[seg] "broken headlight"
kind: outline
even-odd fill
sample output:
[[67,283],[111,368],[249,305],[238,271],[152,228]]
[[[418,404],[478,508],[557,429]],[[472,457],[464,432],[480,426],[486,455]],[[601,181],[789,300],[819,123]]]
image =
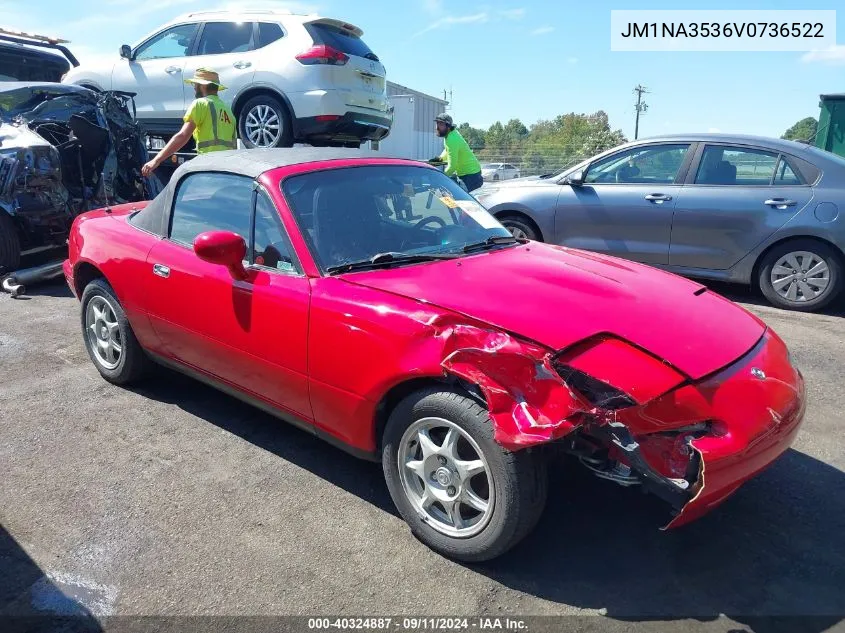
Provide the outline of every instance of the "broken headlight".
[[615,410],[633,406],[637,404],[630,396],[610,385],[594,378],[583,372],[566,365],[555,363],[554,368],[566,384],[576,391],[594,406],[608,410]]

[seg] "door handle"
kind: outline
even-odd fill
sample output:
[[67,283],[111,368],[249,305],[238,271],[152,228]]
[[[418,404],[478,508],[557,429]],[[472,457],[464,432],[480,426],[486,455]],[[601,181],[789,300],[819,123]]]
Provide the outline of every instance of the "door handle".
[[238,61],[233,64],[234,67],[238,69],[242,69],[250,67],[252,65],[251,62],[245,61]]
[[657,202],[671,201],[672,197],[668,195],[662,194],[649,194],[645,196],[645,200]]
[[780,208],[785,208],[798,205],[796,201],[782,198],[772,198],[774,199],[769,199],[763,202],[765,205]]
[[181,71],[181,68],[177,66],[169,66],[165,68],[165,72],[169,74],[173,74],[177,73]]
[[163,278],[168,278],[170,273],[170,268],[161,264],[153,264],[153,272],[154,274]]

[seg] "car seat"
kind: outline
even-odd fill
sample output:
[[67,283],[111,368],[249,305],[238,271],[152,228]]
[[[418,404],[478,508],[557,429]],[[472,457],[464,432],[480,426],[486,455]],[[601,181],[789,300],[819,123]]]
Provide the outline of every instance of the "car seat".
[[327,185],[317,189],[314,193],[314,241],[316,250],[323,265],[328,267],[344,262],[363,258],[376,253],[380,231],[380,215],[373,197],[354,187],[334,185]]

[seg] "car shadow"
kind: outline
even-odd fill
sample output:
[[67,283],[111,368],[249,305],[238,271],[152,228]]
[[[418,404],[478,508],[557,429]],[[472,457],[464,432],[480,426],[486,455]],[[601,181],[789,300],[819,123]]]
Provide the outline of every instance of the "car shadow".
[[626,621],[693,619],[707,622],[723,614],[759,633],[798,631],[821,633],[845,618],[845,498],[836,491],[845,489],[845,473],[796,450],[789,450],[775,463],[710,514],[685,527],[665,532],[655,528],[666,515],[660,501],[591,477],[573,465],[558,465],[554,470],[548,508],[535,532],[504,557],[473,569],[507,586],[553,602],[602,611],[610,618]]
[[[746,286],[721,282],[698,280],[703,284],[707,286],[709,290],[734,302],[777,310],[786,314],[799,315],[803,313],[774,307],[762,294]],[[839,299],[818,312],[818,314],[830,316],[845,316],[845,295]]]
[[[724,613],[758,633],[797,630],[822,633],[845,617],[845,495],[845,472],[791,449],[767,470],[744,486],[722,506],[693,524],[671,531],[659,530],[669,519],[666,507],[656,498],[597,479],[574,463],[557,463],[552,467],[549,504],[536,530],[506,556],[486,564],[467,567],[513,589],[559,604],[605,612],[607,617],[626,622],[696,618],[707,622]],[[397,515],[378,465],[356,459],[316,438],[198,382],[168,370],[165,375],[148,381],[135,392],[174,405],[307,470],[388,513]],[[789,618],[787,626],[774,615]]]
[[0,628],[4,633],[62,631],[92,633],[103,630],[97,619],[86,607],[50,578],[32,559],[4,527],[0,524]]
[[156,367],[156,376],[130,389],[140,395],[177,406],[181,409],[241,438],[334,484],[388,513],[398,516],[385,484],[380,466],[355,457],[305,431],[274,417],[200,382],[164,367]]

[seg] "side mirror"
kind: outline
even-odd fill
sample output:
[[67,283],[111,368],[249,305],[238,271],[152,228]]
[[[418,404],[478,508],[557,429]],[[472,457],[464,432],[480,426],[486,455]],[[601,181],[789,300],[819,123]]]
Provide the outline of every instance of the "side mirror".
[[578,171],[566,177],[564,183],[573,186],[580,186],[584,184],[584,179],[585,175],[583,171]]
[[119,51],[120,57],[131,61],[132,54],[131,47],[125,44],[120,47]]
[[235,279],[242,280],[247,279],[247,273],[242,263],[246,254],[246,244],[243,238],[236,233],[225,231],[210,231],[201,234],[196,237],[193,243],[194,252],[202,260],[210,263],[225,266]]

